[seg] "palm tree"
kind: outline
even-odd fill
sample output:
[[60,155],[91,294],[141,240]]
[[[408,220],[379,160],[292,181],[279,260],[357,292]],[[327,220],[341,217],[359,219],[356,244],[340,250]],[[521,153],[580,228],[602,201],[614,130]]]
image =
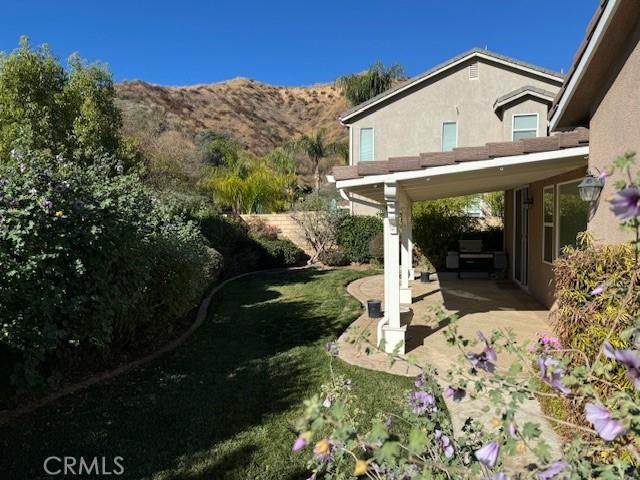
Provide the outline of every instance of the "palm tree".
[[394,81],[402,76],[404,71],[403,66],[396,64],[386,68],[382,62],[376,61],[365,73],[352,74],[341,77],[336,81],[343,93],[352,105],[356,105],[366,101],[387,90],[392,86]]
[[321,181],[321,161],[326,158],[336,156],[344,158],[346,151],[348,156],[348,146],[343,142],[333,142],[327,143],[325,137],[325,129],[318,129],[310,135],[305,135],[294,141],[294,147],[296,151],[302,151],[308,158],[312,165],[315,185],[314,188],[315,192],[318,193]]

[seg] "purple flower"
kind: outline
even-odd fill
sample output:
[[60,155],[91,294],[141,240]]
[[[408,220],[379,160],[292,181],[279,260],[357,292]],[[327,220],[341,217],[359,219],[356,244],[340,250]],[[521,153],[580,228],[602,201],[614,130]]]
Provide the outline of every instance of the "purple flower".
[[517,426],[514,422],[510,422],[508,427],[509,433],[512,438],[516,438],[518,434],[519,431]]
[[466,393],[465,389],[459,388],[455,388],[449,385],[443,394],[445,398],[451,398],[455,401],[459,401],[463,399],[465,397]]
[[20,150],[15,148],[11,150],[10,155],[12,160],[22,160],[24,157],[24,153]]
[[53,203],[50,200],[46,199],[42,199],[39,203],[40,207],[46,212],[50,212],[53,207]]
[[551,479],[566,469],[570,465],[566,462],[561,460],[555,462],[549,466],[549,468],[545,470],[538,473],[539,480],[547,480]]
[[325,348],[328,353],[333,357],[337,357],[339,353],[339,348],[336,342],[330,342],[326,344]]
[[627,371],[627,376],[634,385],[637,390],[640,390],[640,352],[627,349],[614,349],[611,344],[605,341],[604,348],[604,354],[609,358],[614,359],[624,365]]
[[425,413],[431,413],[437,411],[437,409],[434,395],[428,392],[421,391],[417,391],[410,394],[407,402],[408,405],[416,415],[421,415]]
[[609,171],[605,169],[599,172],[598,178],[605,178],[611,176],[612,172]]
[[305,447],[308,443],[308,441],[305,437],[305,436],[302,435],[298,437],[297,438],[294,443],[292,449],[295,453]]
[[467,353],[467,358],[472,364],[476,368],[484,370],[490,373],[494,373],[496,366],[491,362],[497,360],[497,355],[490,342],[486,338],[482,332],[478,330],[477,334],[478,338],[486,345],[482,352],[478,354],[473,352]]
[[595,296],[600,294],[604,292],[604,287],[605,286],[601,285],[592,290],[590,293],[591,296]]
[[589,422],[593,425],[599,436],[605,440],[610,441],[615,439],[626,432],[626,428],[612,417],[608,409],[604,406],[591,403],[587,403],[585,407],[586,417]]
[[478,338],[485,343],[485,347],[483,353],[485,353],[486,357],[490,360],[494,361],[497,360],[497,355],[491,343],[489,342],[481,331],[478,331],[477,334]]
[[500,451],[500,447],[494,440],[481,448],[474,453],[479,462],[491,468],[492,468],[496,465]]
[[610,201],[610,209],[620,221],[625,221],[635,217],[640,217],[640,190],[635,186],[630,186],[616,193]]
[[506,474],[502,472],[499,472],[495,474],[488,480],[510,480],[510,477]]
[[437,443],[442,450],[444,454],[447,459],[451,459],[454,455],[455,451],[453,446],[449,437],[443,434],[440,430],[436,429],[434,435]]
[[55,192],[58,193],[62,193],[66,191],[69,187],[69,183],[65,181],[62,182],[54,187]]
[[426,381],[426,379],[424,373],[421,373],[415,377],[415,386],[416,388],[420,388],[424,386]]
[[479,354],[472,352],[467,353],[467,358],[474,367],[484,370],[490,373],[495,372],[496,365],[490,362],[485,352],[483,352]]
[[559,361],[551,357],[542,355],[539,356],[537,361],[540,372],[540,378],[546,383],[565,395],[571,393],[571,390],[562,383],[562,377],[564,374],[564,369],[559,367]]

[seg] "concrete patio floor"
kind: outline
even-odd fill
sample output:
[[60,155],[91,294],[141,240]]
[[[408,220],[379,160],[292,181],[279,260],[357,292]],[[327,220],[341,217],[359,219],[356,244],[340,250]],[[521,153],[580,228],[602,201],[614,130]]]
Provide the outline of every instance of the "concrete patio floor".
[[[447,344],[443,331],[448,323],[435,320],[434,309],[441,305],[447,313],[459,315],[458,331],[467,338],[475,338],[476,332],[481,329],[488,337],[495,328],[511,329],[520,341],[537,341],[537,332],[550,332],[547,310],[511,282],[480,279],[457,279],[446,274],[429,283],[411,282],[413,301],[410,312],[403,313],[403,323],[408,323],[406,346],[406,356],[413,356],[421,364],[430,364],[442,374],[456,361],[460,354],[457,349]],[[341,358],[348,363],[366,368],[412,377],[418,373],[418,369],[400,361],[391,366],[388,357],[382,353],[365,354],[358,350],[348,339],[354,336],[354,329],[369,331],[368,340],[375,345],[377,319],[370,319],[365,311],[338,340]],[[488,412],[483,411],[489,404],[485,396],[473,400],[468,397],[459,402],[447,401],[454,428],[458,433],[468,417],[480,420],[488,426],[494,414],[493,408]],[[541,412],[537,400],[531,399],[524,404],[516,419],[521,425],[528,421],[537,421],[541,424],[543,437],[551,446],[554,453],[560,453],[561,445],[560,438],[545,420],[539,417]],[[365,304],[368,299],[384,299],[384,280],[382,274],[358,279],[348,286],[349,293]],[[506,468],[518,469],[533,461],[533,455],[527,454],[508,459]],[[512,360],[505,353],[498,353],[498,367],[508,367]],[[448,385],[442,384],[443,390]]]

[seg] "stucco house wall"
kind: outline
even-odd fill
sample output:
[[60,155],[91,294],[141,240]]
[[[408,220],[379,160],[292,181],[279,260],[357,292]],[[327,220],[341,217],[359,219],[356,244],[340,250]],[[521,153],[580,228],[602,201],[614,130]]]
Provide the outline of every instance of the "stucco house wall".
[[[492,107],[497,98],[526,85],[537,87],[555,94],[559,89],[561,81],[557,81],[478,58],[471,58],[411,89],[378,106],[355,119],[347,122],[351,127],[351,156],[353,165],[360,159],[360,128],[374,128],[374,160],[386,160],[390,157],[416,155],[422,152],[441,151],[442,122],[456,121],[458,126],[458,147],[483,145],[487,142],[511,140],[511,115],[497,115]],[[527,113],[519,108],[529,108],[540,113],[539,135],[546,135],[547,129],[546,104],[540,99],[541,107],[532,107],[529,101],[517,105],[518,112]],[[469,65],[478,62],[479,79],[469,79]]]
[[[593,172],[610,167],[614,159],[628,151],[637,152],[637,159],[640,163],[640,23],[636,19],[637,26],[627,41],[627,50],[620,52],[620,57],[611,72],[611,77],[602,89],[592,107],[590,125],[590,145],[589,166]],[[598,208],[589,224],[589,231],[593,233],[596,239],[603,243],[613,244],[631,240],[631,232],[625,232],[613,226],[615,222],[605,200],[613,194],[618,175],[607,178]]]

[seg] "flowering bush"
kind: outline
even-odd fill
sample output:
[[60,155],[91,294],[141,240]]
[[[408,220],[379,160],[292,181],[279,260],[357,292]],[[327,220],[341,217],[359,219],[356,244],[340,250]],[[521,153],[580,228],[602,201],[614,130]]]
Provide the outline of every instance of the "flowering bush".
[[19,358],[13,376],[16,385],[31,385],[40,381],[43,362],[64,351],[82,351],[90,349],[106,352],[114,340],[126,342],[142,326],[184,314],[198,299],[211,276],[216,253],[207,248],[196,227],[170,214],[157,203],[141,185],[137,175],[125,172],[123,165],[108,157],[98,158],[90,165],[40,153],[24,153],[14,150],[9,161],[0,169],[0,345]]
[[[351,412],[355,403],[340,379],[334,379],[331,402],[315,397],[305,403],[305,413],[299,424],[294,451],[309,451],[311,479],[338,479],[360,477],[375,479],[443,479],[476,478],[500,480],[515,478],[561,479],[604,478],[638,478],[640,457],[640,318],[631,319],[626,328],[621,327],[621,313],[605,322],[606,333],[595,351],[586,353],[551,335],[541,333],[534,344],[520,343],[511,331],[499,329],[488,335],[478,332],[475,338],[467,338],[458,332],[455,315],[444,333],[448,343],[457,353],[457,359],[446,372],[439,372],[410,358],[390,354],[391,362],[404,362],[419,367],[421,372],[415,379],[415,388],[407,392],[404,414],[397,416],[378,415],[369,425],[357,425]],[[597,285],[581,282],[581,295],[589,305],[597,307],[600,295],[617,296],[618,312],[637,312],[637,286],[640,282],[639,263],[624,280],[628,283],[612,282],[601,270]],[[442,398],[458,403],[466,398],[487,397],[487,411],[494,414],[489,426],[469,417],[459,431],[453,431]],[[580,408],[582,418],[572,421],[527,411],[528,418],[518,415],[525,403],[538,397],[567,399]],[[637,189],[630,174],[628,183],[619,186],[620,192],[611,202],[611,209],[618,219],[638,231],[640,215],[640,198],[630,194]],[[574,433],[560,451],[555,451],[543,438],[540,423],[543,419]],[[376,346],[368,343],[367,331],[356,332],[351,339],[363,353],[378,351]],[[513,455],[526,453],[530,462],[525,469],[519,469],[509,460]],[[336,344],[329,344],[330,359],[338,355]],[[618,372],[623,372],[627,382],[617,382]],[[631,165],[628,157],[616,165]],[[434,314],[441,320],[442,311]]]

